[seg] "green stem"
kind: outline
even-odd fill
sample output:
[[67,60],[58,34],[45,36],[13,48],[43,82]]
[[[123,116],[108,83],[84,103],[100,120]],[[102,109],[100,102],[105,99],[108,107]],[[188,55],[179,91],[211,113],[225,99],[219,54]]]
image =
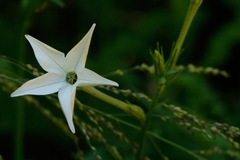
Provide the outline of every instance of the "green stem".
[[[202,157],[187,149],[173,142],[158,135],[149,131],[147,131],[147,135],[151,136],[159,140],[176,148],[184,152],[185,152],[190,155],[199,160],[204,160],[206,159]],[[141,129],[141,128],[133,124],[127,122],[121,119],[115,117],[109,114],[96,109],[81,103],[77,100],[77,105],[78,107],[82,106],[87,109],[92,110],[95,112],[105,116],[106,117],[113,120],[123,124],[127,126],[137,130],[140,131]]]
[[148,136],[149,135],[157,139],[170,145],[175,147],[176,148],[177,148],[187,153],[195,158],[199,160],[206,160],[206,159],[202,157],[187,149],[177,144],[162,137],[154,133],[150,132],[148,132]]
[[[22,99],[18,99],[17,101],[16,110],[16,119],[14,137],[14,160],[23,160],[24,158],[24,141],[23,143],[24,135],[24,111],[24,106],[25,104],[23,100]],[[19,36],[19,42],[18,51],[19,55],[18,60],[23,63],[24,63],[26,58],[25,51],[26,51],[25,47],[25,43],[24,34],[25,34],[29,24],[29,17],[23,13],[24,11],[22,7],[22,14],[23,14],[20,20],[20,24],[19,29],[20,27]],[[20,77],[24,77],[24,70],[21,68],[18,69],[18,74]]]
[[171,65],[170,63],[170,69],[174,68],[181,52],[182,46],[185,38],[191,25],[193,19],[196,14],[198,9],[200,6],[202,2],[202,0],[190,0],[190,3],[186,17],[178,38],[173,50],[172,51],[173,61]]
[[[18,99],[17,101],[16,110],[16,119],[15,126],[14,145],[14,159],[17,160],[22,160],[24,159],[23,150],[24,146],[23,142],[24,136],[24,111],[24,105],[25,105],[23,100],[22,99]],[[22,38],[20,38],[19,56],[19,60],[23,62],[25,58],[24,51],[23,43],[22,42]],[[19,69],[18,71],[18,75],[21,77],[24,77],[24,73],[22,69]]]
[[[169,59],[167,63],[167,70],[174,68],[181,52],[181,50],[183,43],[191,24],[194,17],[198,9],[202,2],[202,0],[190,0],[190,3],[186,17],[180,33],[178,39],[176,43]],[[143,152],[145,140],[146,140],[147,135],[149,127],[150,123],[151,125],[151,120],[153,112],[159,100],[159,99],[165,88],[165,84],[160,85],[150,107],[148,112],[146,116],[146,122],[142,129],[141,140],[140,147],[138,152],[137,157],[138,160],[142,160],[144,152]]]
[[141,121],[141,122],[145,122],[145,115],[143,111],[139,106],[132,104],[125,103],[104,93],[98,90],[93,87],[81,87],[80,90],[81,90],[89,94],[90,94],[99,99],[113,105],[114,106],[120,109],[121,109],[127,113],[130,114]]
[[14,159],[17,160],[23,160],[23,145],[24,129],[24,101],[22,99],[18,99],[17,101],[16,112],[16,118],[15,127],[14,144]]
[[160,85],[154,98],[148,112],[146,116],[146,122],[143,127],[142,130],[141,134],[141,138],[140,138],[141,140],[140,147],[137,154],[137,159],[139,160],[143,159],[143,156],[144,152],[143,152],[145,141],[147,137],[148,130],[151,123],[152,116],[154,112],[155,107],[156,107],[161,96],[165,88],[165,87],[164,83],[163,85]]

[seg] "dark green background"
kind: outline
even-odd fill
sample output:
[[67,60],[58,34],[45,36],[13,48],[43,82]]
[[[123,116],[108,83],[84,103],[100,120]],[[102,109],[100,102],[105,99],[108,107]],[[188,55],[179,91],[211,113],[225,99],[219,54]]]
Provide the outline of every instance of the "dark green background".
[[[188,0],[151,0],[147,1],[141,0],[72,0],[58,1],[28,0],[22,1],[18,0],[0,0],[0,54],[10,57],[25,63],[29,63],[33,66],[40,69],[30,46],[23,35],[29,34],[54,48],[66,53],[85,35],[93,23],[97,24],[93,36],[87,61],[87,67],[103,75],[118,69],[126,69],[142,63],[153,64],[148,49],[154,49],[157,41],[164,49],[165,57],[170,52],[172,44],[177,38],[186,13],[189,2]],[[240,126],[240,91],[239,61],[240,39],[240,1],[234,0],[204,0],[194,20],[183,46],[184,51],[178,63],[185,65],[190,63],[205,67],[210,66],[225,70],[230,74],[230,78],[216,77],[207,75],[191,74],[183,74],[166,90],[169,101],[210,122],[225,122],[238,127]],[[25,106],[25,155],[26,159],[68,159],[75,149],[73,143],[56,127],[32,106]],[[10,98],[10,94],[1,89],[0,96],[0,152],[4,159],[11,159],[13,151],[13,140],[16,111],[15,107],[16,99]],[[193,150],[206,149],[216,146],[231,147],[223,140],[212,142],[208,140],[200,141],[198,137],[175,125],[171,123],[164,123],[159,127],[157,122],[154,127],[159,128],[162,136]],[[136,92],[142,92],[152,96],[155,90],[153,77],[139,72],[133,72],[121,77],[115,76],[109,78],[118,82],[121,89],[130,89]],[[183,159],[192,158],[172,147],[160,142],[160,147],[166,155],[173,159]],[[0,65],[0,73],[17,76],[16,67],[1,60]],[[123,159],[133,159],[130,149],[124,152],[124,146],[112,140],[113,145],[120,145]],[[94,100],[91,96],[78,94],[79,99],[88,104],[95,105]],[[130,138],[137,134],[135,130],[121,130]],[[86,154],[92,155],[87,144],[83,142],[82,147]],[[158,155],[150,147],[145,149],[153,157]],[[99,152],[108,159],[103,147],[99,143]],[[19,54],[22,50],[26,54],[22,58]],[[111,138],[111,132],[104,136]],[[25,78],[33,78],[27,73]],[[225,159],[224,156],[216,156],[220,159]],[[64,116],[59,113],[59,117]],[[143,105],[144,110],[147,107]]]

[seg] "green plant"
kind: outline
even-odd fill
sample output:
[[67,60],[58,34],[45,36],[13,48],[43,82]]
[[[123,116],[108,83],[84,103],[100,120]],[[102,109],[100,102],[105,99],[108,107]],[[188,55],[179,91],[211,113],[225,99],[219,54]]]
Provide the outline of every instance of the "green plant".
[[[189,159],[204,159],[215,158],[220,156],[224,158],[239,159],[239,144],[237,140],[240,134],[240,129],[226,123],[212,122],[206,119],[199,113],[191,113],[191,110],[187,110],[176,102],[168,97],[168,92],[175,89],[171,87],[174,86],[181,76],[195,76],[195,74],[210,74],[214,76],[222,76],[228,79],[229,75],[226,71],[211,67],[196,66],[192,64],[184,65],[179,65],[178,62],[180,57],[183,52],[182,47],[184,41],[193,20],[203,0],[190,0],[190,3],[185,20],[176,43],[173,44],[168,59],[162,47],[157,43],[156,49],[149,51],[153,61],[153,65],[148,65],[144,63],[135,66],[129,69],[117,69],[117,70],[105,75],[105,77],[124,78],[129,78],[130,74],[140,74],[147,75],[151,82],[151,93],[147,92],[138,92],[131,89],[118,88],[110,86],[88,87],[81,87],[76,91],[91,100],[86,102],[81,96],[77,96],[75,100],[76,109],[73,118],[76,128],[76,134],[73,134],[69,129],[62,115],[58,115],[58,112],[61,108],[56,95],[46,95],[43,99],[48,103],[43,103],[39,97],[33,96],[24,96],[17,101],[17,119],[15,141],[15,159],[23,159],[23,140],[24,108],[27,104],[35,108],[61,130],[70,140],[75,145],[75,149],[71,151],[73,159],[146,159],[178,159],[177,157]],[[30,64],[25,64],[25,45],[21,39],[19,46],[19,61],[12,59],[7,56],[1,55],[1,64],[8,68],[16,66],[18,69],[17,77],[13,72],[6,70],[1,70],[0,77],[1,88],[6,93],[10,94],[21,84],[25,82],[24,76],[38,77],[44,74]],[[29,19],[31,14],[31,8],[23,23],[22,30],[25,33],[28,29]],[[179,135],[181,140],[166,138],[166,134]],[[64,8],[63,1],[50,1]],[[168,153],[166,146],[173,148],[175,154]],[[83,149],[83,143],[87,145],[89,150]],[[23,1],[23,6],[28,6],[28,1]],[[192,141],[200,146],[191,145]],[[74,78],[70,79],[73,81],[76,76],[74,72]],[[90,98],[90,94],[95,98]],[[145,82],[144,78],[140,81]],[[191,83],[187,86],[191,87]],[[51,108],[48,106],[55,106]]]

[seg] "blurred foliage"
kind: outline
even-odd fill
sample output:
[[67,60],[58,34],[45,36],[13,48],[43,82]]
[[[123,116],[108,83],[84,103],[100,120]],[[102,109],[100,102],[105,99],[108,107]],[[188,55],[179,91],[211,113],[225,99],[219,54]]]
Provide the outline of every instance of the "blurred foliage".
[[[157,41],[162,47],[167,56],[178,35],[186,13],[189,2],[188,0],[165,0],[161,1],[153,0],[146,1],[140,0],[104,0],[100,1],[88,0],[19,0],[0,0],[0,55],[4,55],[9,58],[0,57],[0,73],[9,76],[0,78],[1,87],[0,124],[0,154],[4,160],[12,159],[14,130],[16,123],[16,100],[10,97],[10,93],[23,82],[42,71],[35,58],[30,46],[24,38],[24,34],[29,34],[57,49],[66,53],[79,41],[93,23],[97,24],[92,40],[86,67],[109,77],[120,84],[120,88],[97,88],[124,100],[126,99],[141,106],[145,111],[149,107],[150,101],[156,90],[156,84],[152,74],[148,74],[153,62],[148,50],[155,48]],[[240,1],[232,0],[204,0],[193,22],[183,46],[184,50],[178,63],[183,72],[177,79],[168,86],[164,96],[167,97],[166,104],[156,110],[156,116],[153,120],[150,129],[152,137],[149,138],[145,148],[146,158],[156,159],[158,157],[172,159],[194,159],[190,155],[170,143],[166,139],[171,141],[209,159],[240,159],[237,132],[239,135],[240,91],[240,82],[238,57],[240,46]],[[139,147],[140,126],[139,122],[123,112],[88,95],[83,92],[79,91],[77,104],[74,120],[78,129],[76,136],[70,133],[61,111],[53,106],[58,104],[56,96],[40,97],[33,97],[29,96],[21,97],[28,103],[24,108],[25,115],[24,134],[24,155],[26,159],[87,159],[133,159]],[[16,73],[20,65],[25,71],[25,77]],[[25,64],[31,64],[35,70],[31,70]],[[221,74],[216,76],[203,74],[201,73]],[[225,78],[226,73],[223,69],[229,73],[229,78]],[[158,138],[152,135],[158,135],[167,139]]]

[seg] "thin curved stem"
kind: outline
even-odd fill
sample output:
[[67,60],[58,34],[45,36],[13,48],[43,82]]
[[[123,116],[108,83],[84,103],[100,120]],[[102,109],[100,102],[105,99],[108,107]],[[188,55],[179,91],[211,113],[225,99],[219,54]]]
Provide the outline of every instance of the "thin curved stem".
[[[147,135],[154,137],[156,139],[161,141],[178,149],[186,153],[199,160],[206,160],[205,158],[200,156],[193,152],[187,149],[182,146],[175,143],[156,134],[149,131],[147,131]],[[93,111],[102,115],[108,118],[118,122],[132,128],[137,130],[140,131],[141,129],[141,127],[139,127],[133,124],[127,122],[121,119],[115,117],[110,114],[106,113],[91,107],[81,103],[80,101],[76,99],[76,103],[79,108],[81,106],[87,109],[93,110]]]

